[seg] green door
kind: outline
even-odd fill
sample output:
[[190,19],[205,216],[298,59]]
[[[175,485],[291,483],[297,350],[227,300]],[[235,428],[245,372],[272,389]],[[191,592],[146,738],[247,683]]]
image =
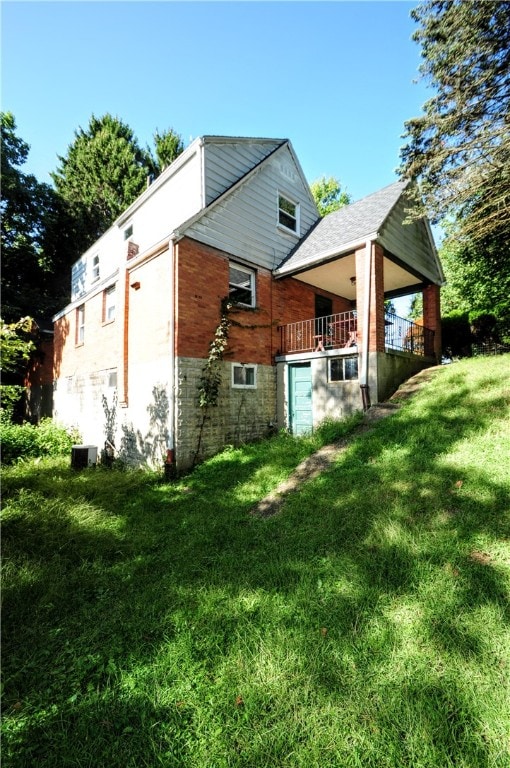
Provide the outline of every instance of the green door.
[[310,363],[289,364],[289,403],[290,429],[293,434],[298,435],[312,432],[312,388],[311,367]]

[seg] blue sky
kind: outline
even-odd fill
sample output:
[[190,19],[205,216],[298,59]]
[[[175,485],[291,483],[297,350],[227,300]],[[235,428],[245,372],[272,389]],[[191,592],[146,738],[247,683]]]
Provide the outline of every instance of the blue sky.
[[427,94],[423,84],[417,83],[420,49],[411,39],[415,26],[409,15],[416,2],[359,0],[355,2],[45,2],[2,1],[2,110],[14,112],[18,135],[32,147],[24,170],[47,182],[58,163],[57,155],[64,155],[77,127],[87,128],[90,117],[110,112],[129,124],[142,145],[151,143],[154,130],[173,127],[186,143],[202,134],[217,134],[290,138],[309,182],[323,175],[337,177],[355,200],[395,180],[405,120],[420,113]]
[[[309,183],[323,175],[338,178],[355,201],[395,180],[405,120],[420,114],[428,93],[419,78],[420,48],[411,38],[415,25],[409,14],[417,2],[374,0],[312,2],[289,0],[282,2],[146,1],[35,2],[1,0],[1,109],[15,114],[18,135],[31,146],[24,169],[47,183],[79,127],[87,128],[91,115],[114,114],[129,125],[142,145],[151,144],[154,131],[172,127],[185,142],[204,134],[290,138]],[[396,302],[399,315],[408,312],[406,299]]]

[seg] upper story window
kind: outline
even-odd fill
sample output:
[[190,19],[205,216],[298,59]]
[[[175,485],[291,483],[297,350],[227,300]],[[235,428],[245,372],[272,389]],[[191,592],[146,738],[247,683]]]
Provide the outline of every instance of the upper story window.
[[124,240],[126,240],[130,238],[133,234],[133,224],[129,224],[124,231]]
[[243,266],[233,263],[229,263],[229,298],[236,303],[242,304],[251,307],[255,307],[255,272]]
[[115,319],[116,309],[116,285],[112,285],[104,291],[103,296],[103,322],[107,323],[112,321]]
[[92,263],[92,282],[96,282],[99,278],[100,277],[100,273],[99,256],[97,253],[93,258]]
[[76,310],[76,344],[79,345],[84,343],[85,325],[85,305],[80,305]]
[[299,235],[299,205],[279,193],[278,198],[278,221],[279,225]]

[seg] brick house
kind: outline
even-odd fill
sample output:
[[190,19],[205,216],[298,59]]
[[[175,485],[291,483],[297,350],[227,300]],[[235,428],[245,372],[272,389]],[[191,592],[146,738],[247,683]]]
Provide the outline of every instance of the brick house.
[[[312,428],[329,415],[338,418],[384,398],[412,373],[436,362],[440,354],[439,291],[443,276],[427,221],[405,224],[405,184],[398,182],[321,220],[300,165],[289,140],[206,136],[195,140],[143,193],[72,267],[71,303],[54,318],[54,417],[79,428],[85,442],[102,447],[106,438],[114,444],[117,454],[130,463],[160,465],[169,448],[180,471],[225,446],[263,437],[276,428],[288,428],[297,434]],[[220,365],[221,377],[217,404],[204,408],[199,405],[201,377],[226,299],[230,300],[228,343]],[[419,326],[386,313],[384,300],[422,290],[425,325]]]

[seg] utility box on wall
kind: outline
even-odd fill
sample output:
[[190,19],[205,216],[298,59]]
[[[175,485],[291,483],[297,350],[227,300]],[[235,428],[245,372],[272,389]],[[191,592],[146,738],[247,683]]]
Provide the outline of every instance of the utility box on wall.
[[90,467],[95,467],[97,463],[97,446],[87,445],[72,445],[71,466],[74,469],[82,469]]

